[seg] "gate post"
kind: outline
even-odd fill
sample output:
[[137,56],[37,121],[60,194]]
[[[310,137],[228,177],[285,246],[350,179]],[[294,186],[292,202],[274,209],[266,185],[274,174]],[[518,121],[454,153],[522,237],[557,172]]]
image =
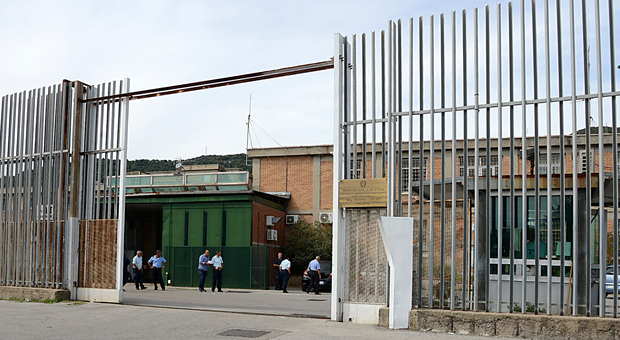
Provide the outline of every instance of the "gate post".
[[339,34],[335,34],[334,65],[334,106],[335,110],[334,115],[334,135],[333,158],[333,216],[332,265],[333,265],[332,274],[333,279],[331,301],[331,319],[335,321],[343,321],[344,280],[342,275],[344,274],[344,249],[345,245],[344,238],[344,215],[343,211],[339,206],[339,182],[343,177],[344,171],[343,152],[342,119],[345,108],[345,102],[347,99],[344,78],[347,66],[344,53],[344,38]]
[[[116,286],[119,296],[119,301],[122,302],[123,298],[123,286],[124,260],[125,232],[125,202],[126,180],[127,151],[129,107],[129,98],[124,96],[121,100],[121,113],[120,118],[122,122],[119,121],[120,127],[119,135],[121,152],[120,153],[119,176],[117,192],[117,196],[119,204],[118,210],[117,237],[117,261],[116,266],[117,270],[116,281]],[[125,78],[123,82],[122,93],[128,93],[130,88],[129,79]]]
[[[69,216],[66,227],[65,260],[67,270],[66,277],[67,287],[71,293],[71,300],[77,300],[78,272],[79,225],[79,208],[81,188],[80,187],[81,182],[80,178],[81,170],[81,158],[80,154],[82,143],[82,125],[83,105],[82,101],[84,93],[84,84],[76,80],[73,84],[75,91],[74,103],[75,107],[74,123],[73,148],[71,157],[70,202],[70,207]],[[66,86],[67,96],[67,100],[71,99],[69,97],[70,89]],[[71,103],[67,102],[65,108],[69,108]]]

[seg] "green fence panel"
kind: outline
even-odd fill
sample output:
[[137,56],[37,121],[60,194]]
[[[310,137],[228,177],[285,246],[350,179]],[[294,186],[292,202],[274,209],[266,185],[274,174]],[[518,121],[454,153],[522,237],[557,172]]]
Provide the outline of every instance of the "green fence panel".
[[[227,288],[260,289],[268,289],[268,251],[266,247],[223,247],[220,248],[224,262],[223,276],[222,281],[222,287]],[[198,268],[198,260],[200,255],[204,253],[205,247],[187,247],[177,246],[179,247],[169,247],[169,256],[168,260],[170,265],[167,269],[168,274],[165,279],[170,280],[172,286],[191,287],[197,287],[199,279]],[[212,269],[210,269],[205,284],[206,288],[211,287],[212,281]],[[211,247],[206,247],[210,251],[212,257],[219,248]]]

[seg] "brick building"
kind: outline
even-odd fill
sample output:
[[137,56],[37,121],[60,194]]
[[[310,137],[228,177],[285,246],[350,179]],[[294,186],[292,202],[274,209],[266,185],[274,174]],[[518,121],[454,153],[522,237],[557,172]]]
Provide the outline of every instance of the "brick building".
[[[263,148],[248,149],[248,155],[253,161],[253,189],[275,195],[284,195],[290,199],[286,214],[295,215],[308,222],[319,221],[332,211],[333,194],[333,149],[331,145]],[[445,150],[445,170],[446,192],[449,197],[452,183],[458,188],[456,200],[446,200],[444,220],[446,228],[451,230],[451,211],[454,201],[457,207],[456,230],[457,236],[457,249],[462,249],[463,235],[466,230],[464,224],[473,225],[473,194],[469,196],[469,201],[463,210],[462,192],[465,181],[469,183],[468,190],[473,191],[476,166],[474,140],[456,142],[456,154],[452,154],[452,142],[447,140]],[[564,144],[565,180],[571,180],[573,171],[572,136],[552,136],[551,141],[551,164],[547,165],[547,138],[540,138],[538,142],[538,166],[535,166],[535,140],[529,136],[526,140],[526,186],[537,175],[545,179],[549,172],[555,184],[560,178],[560,144]],[[407,154],[408,146],[406,142],[402,146],[403,153],[398,174],[406,183],[410,175],[412,180],[411,207],[413,217],[419,216],[419,196],[416,190],[420,179],[437,182],[442,179],[441,144],[435,141],[434,176],[430,175],[430,143],[425,141],[424,164],[420,167],[419,142],[412,145],[413,153],[411,163]],[[503,185],[508,186],[511,180],[520,183],[523,177],[522,139],[515,139],[511,154],[510,141],[507,137],[502,142],[501,172]],[[584,135],[577,135],[577,172],[582,184],[589,164],[593,183],[601,173],[598,137],[593,134],[589,162]],[[482,138],[479,142],[478,179],[484,181],[488,170],[496,182],[500,171],[499,152],[499,141],[495,139],[490,140],[490,157],[487,161],[487,141]],[[361,178],[363,174],[362,163],[366,165],[366,177],[372,177],[371,144],[365,148],[367,153],[364,161],[359,145],[355,171],[349,169],[349,178]],[[605,148],[602,173],[607,178],[611,178],[613,171],[620,171],[620,165],[614,164],[612,153]],[[438,232],[442,220],[441,207],[437,192],[434,213],[434,225]],[[407,216],[409,207],[407,187],[402,187],[399,197],[402,204],[402,215]],[[382,165],[381,152],[382,146],[377,144],[376,177],[383,177],[386,170]],[[424,210],[426,216],[430,215],[429,197],[425,197]],[[607,147],[612,144],[612,134],[604,134],[604,142]],[[434,251],[438,258],[441,240],[436,237]],[[452,161],[456,157],[456,174],[452,174]],[[608,230],[612,230],[614,221],[608,218]],[[456,254],[457,261],[461,261],[464,254]],[[426,217],[424,222],[425,227],[431,217]],[[464,153],[467,144],[467,163]],[[557,229],[552,226],[554,235]]]

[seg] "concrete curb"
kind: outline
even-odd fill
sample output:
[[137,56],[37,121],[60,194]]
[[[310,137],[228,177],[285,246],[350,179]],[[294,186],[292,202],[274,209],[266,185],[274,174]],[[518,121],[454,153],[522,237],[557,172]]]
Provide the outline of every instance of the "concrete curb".
[[440,310],[411,310],[409,317],[409,329],[417,331],[434,331],[483,336],[499,336],[518,337],[535,339],[620,339],[620,319],[591,317],[555,316],[476,312]]
[[62,289],[35,288],[29,287],[22,287],[0,286],[0,299],[18,299],[39,300],[37,301],[46,300],[54,300],[58,301],[70,299],[70,291]]

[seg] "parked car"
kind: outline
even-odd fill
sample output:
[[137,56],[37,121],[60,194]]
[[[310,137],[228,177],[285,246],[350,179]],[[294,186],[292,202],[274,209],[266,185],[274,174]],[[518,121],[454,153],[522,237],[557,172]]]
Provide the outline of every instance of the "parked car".
[[[606,270],[606,297],[610,295],[613,295],[614,291],[614,287],[613,289],[614,283],[614,267],[612,266],[608,266]],[[620,268],[618,268],[618,286],[619,296],[620,294]]]
[[[331,291],[332,277],[332,265],[331,261],[321,261],[320,266],[321,276],[319,280],[319,290],[326,291]],[[308,269],[306,269],[303,274],[302,279],[302,290],[306,291],[311,283],[310,273]]]

